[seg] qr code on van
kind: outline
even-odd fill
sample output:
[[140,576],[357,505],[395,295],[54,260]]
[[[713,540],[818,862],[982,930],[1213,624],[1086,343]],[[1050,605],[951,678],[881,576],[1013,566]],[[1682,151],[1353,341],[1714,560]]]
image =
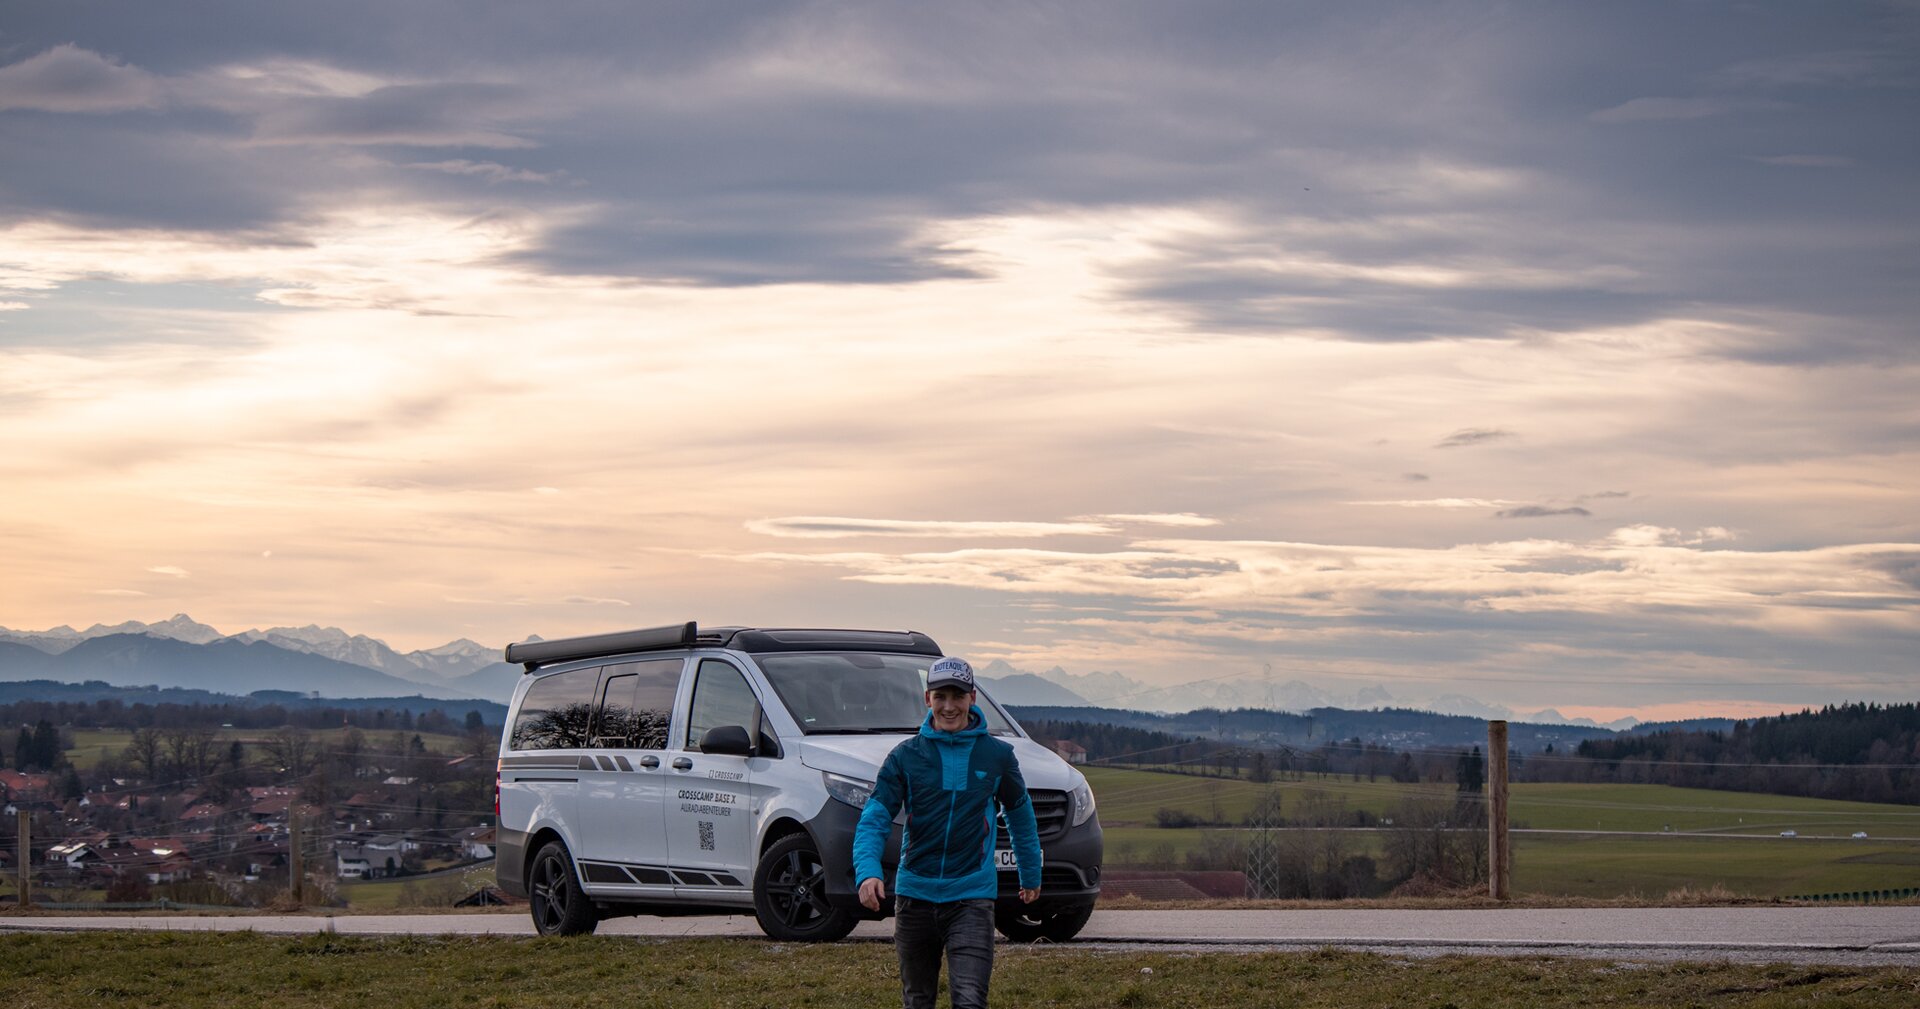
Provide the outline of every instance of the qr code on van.
[[710,821],[698,821],[699,841],[700,850],[711,851],[715,850],[715,838],[714,823]]

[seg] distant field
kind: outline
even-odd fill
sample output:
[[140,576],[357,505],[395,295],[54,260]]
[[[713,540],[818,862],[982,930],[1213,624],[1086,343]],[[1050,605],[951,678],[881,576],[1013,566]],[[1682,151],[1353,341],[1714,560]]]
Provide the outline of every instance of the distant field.
[[[75,743],[65,754],[79,769],[91,769],[106,755],[117,755],[125,749],[132,735],[131,730],[111,729],[69,729],[63,733]],[[465,752],[465,736],[392,729],[362,729],[367,751],[386,752],[390,750],[395,732],[400,732],[407,741],[417,733],[429,751],[450,754]],[[259,758],[258,744],[268,738],[274,729],[215,729],[224,747],[230,740],[239,739],[248,750],[250,758]],[[337,744],[349,730],[344,728],[310,730],[313,737],[330,745]]]
[[[1920,838],[1920,807],[1840,801],[1652,785],[1520,783],[1512,787],[1510,823],[1540,829],[1623,831],[1702,831],[1724,833],[1777,833],[1784,830],[1843,837],[1862,830],[1873,836]],[[1283,816],[1296,817],[1309,794],[1387,818],[1405,800],[1423,798],[1453,801],[1459,794],[1453,785],[1355,781],[1341,775],[1309,776],[1305,781],[1278,781],[1267,787],[1240,780],[1206,778],[1158,772],[1091,767],[1084,769],[1095,792],[1102,823],[1115,826],[1151,826],[1160,808],[1179,809],[1202,819],[1242,824],[1257,798],[1270,786],[1281,794]]]
[[489,862],[461,871],[422,878],[368,881],[342,881],[338,891],[354,910],[374,910],[421,906],[445,906],[481,888],[495,885],[494,863]]
[[1388,780],[1355,782],[1341,775],[1309,775],[1303,780],[1274,781],[1270,786],[1240,780],[1100,767],[1082,767],[1095,793],[1102,824],[1153,825],[1156,812],[1163,807],[1187,811],[1206,820],[1219,818],[1234,824],[1243,822],[1257,800],[1271,787],[1281,793],[1283,814],[1292,816],[1310,791],[1344,803],[1348,809],[1364,809],[1376,815],[1389,815],[1391,809],[1409,797],[1436,797],[1451,800],[1455,793],[1452,785],[1401,784]]
[[1516,835],[1514,842],[1514,887],[1517,892],[1581,897],[1660,896],[1681,887],[1702,890],[1720,887],[1737,894],[1770,897],[1920,887],[1920,843],[1818,839],[1730,838],[1696,835],[1662,836]]
[[[1676,889],[1722,887],[1737,894],[1764,897],[1920,886],[1920,808],[1645,785],[1522,784],[1514,786],[1511,822],[1537,829],[1606,832],[1562,835],[1522,833],[1515,834],[1515,889],[1523,893],[1604,898],[1634,895],[1658,897]],[[1106,836],[1108,864],[1116,867],[1173,861],[1181,866],[1215,834],[1241,835],[1238,829],[1153,827],[1155,811],[1166,806],[1209,819],[1243,820],[1263,787],[1243,781],[1208,779],[1158,772],[1089,768]],[[1451,801],[1457,794],[1451,786],[1367,782],[1329,777],[1279,783],[1283,815],[1296,816],[1309,791],[1386,818],[1407,798],[1430,797]],[[1371,830],[1346,833],[1353,853],[1379,856],[1384,835]],[[1777,835],[1787,829],[1802,835],[1788,840]],[[1867,831],[1869,839],[1850,839],[1854,831]]]
[[1800,833],[1846,836],[1861,830],[1873,836],[1920,838],[1920,807],[1652,785],[1574,784],[1523,784],[1513,785],[1510,820],[1513,825],[1545,829],[1660,831],[1664,829],[1726,833],[1772,833],[1792,829]]
[[[1711,835],[1548,835],[1523,833],[1514,835],[1514,888],[1522,894],[1608,898],[1635,896],[1655,899],[1677,889],[1706,890],[1718,886],[1738,895],[1767,898],[1920,886],[1920,842],[1723,837]],[[1201,851],[1208,836],[1246,835],[1244,830],[1120,828],[1106,830],[1107,865],[1113,869],[1164,862],[1168,854],[1183,869],[1189,852]],[[1385,835],[1383,831],[1346,831],[1349,853],[1380,857]]]

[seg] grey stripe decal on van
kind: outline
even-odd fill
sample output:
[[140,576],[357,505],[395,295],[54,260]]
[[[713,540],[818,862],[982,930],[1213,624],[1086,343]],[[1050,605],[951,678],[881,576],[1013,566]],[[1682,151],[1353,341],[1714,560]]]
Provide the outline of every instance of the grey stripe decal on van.
[[581,870],[588,882],[624,885],[640,884],[645,885],[726,886],[739,887],[745,885],[731,873],[676,869],[670,870],[664,867],[579,860]]

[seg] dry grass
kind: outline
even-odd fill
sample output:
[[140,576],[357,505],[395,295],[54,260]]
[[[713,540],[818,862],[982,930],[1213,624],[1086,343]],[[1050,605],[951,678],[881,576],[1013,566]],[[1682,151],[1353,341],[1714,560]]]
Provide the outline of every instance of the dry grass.
[[[378,1006],[389,1009],[645,1006],[681,1009],[714,1007],[883,1006],[899,1004],[898,974],[892,950],[875,942],[813,946],[719,939],[652,941],[602,937],[550,940],[483,937],[373,938],[331,935],[291,938],[246,934],[112,934],[0,935],[0,1005],[21,1009],[132,1005],[188,1009],[268,1004],[284,1009]],[[1844,1009],[1920,1007],[1920,976],[1905,968],[1761,966],[1726,963],[1618,964],[1602,960],[1449,956],[1415,959],[1338,951],[1238,954],[1007,947],[997,954],[992,993],[996,1005],[1154,1009],[1288,1006],[1292,1009],[1369,1009],[1381,1005],[1444,1009],[1554,1009],[1593,1006],[1827,1007]]]

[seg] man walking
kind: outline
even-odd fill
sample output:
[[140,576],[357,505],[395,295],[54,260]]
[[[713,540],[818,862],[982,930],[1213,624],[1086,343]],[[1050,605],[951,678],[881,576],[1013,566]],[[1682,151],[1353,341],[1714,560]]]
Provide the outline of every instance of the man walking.
[[904,1009],[933,1009],[943,950],[946,956],[952,1009],[986,1009],[993,954],[993,912],[999,877],[994,861],[996,807],[1004,812],[1017,862],[1020,900],[1030,904],[1039,897],[1042,859],[1033,809],[1012,746],[990,734],[976,702],[973,668],[962,659],[944,656],[930,665],[924,698],[929,710],[917,735],[898,744],[888,756],[857,824],[853,852],[859,899],[869,910],[878,911],[886,895],[881,860],[891,822],[904,806],[907,817],[895,883],[895,945],[900,964]]

